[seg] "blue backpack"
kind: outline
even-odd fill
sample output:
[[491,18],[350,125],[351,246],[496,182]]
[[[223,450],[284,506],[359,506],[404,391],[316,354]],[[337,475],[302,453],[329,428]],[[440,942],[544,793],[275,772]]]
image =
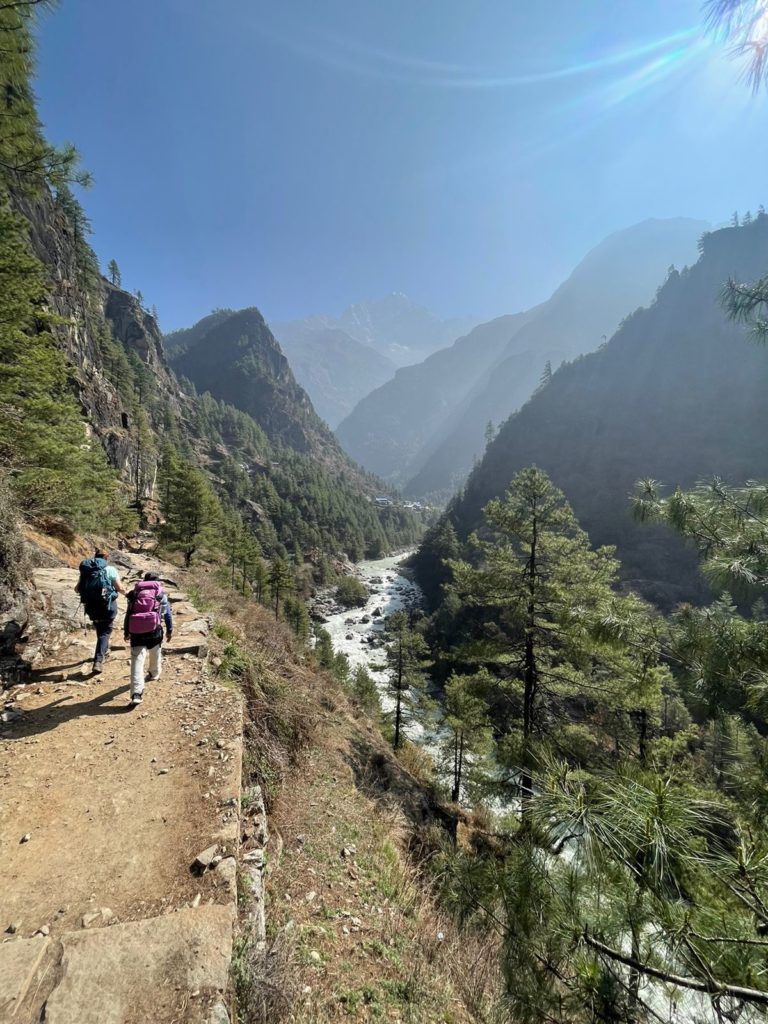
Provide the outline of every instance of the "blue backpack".
[[79,568],[80,572],[79,594],[87,615],[93,620],[97,620],[109,618],[116,595],[112,582],[107,572],[107,561],[102,558],[92,558],[82,561]]

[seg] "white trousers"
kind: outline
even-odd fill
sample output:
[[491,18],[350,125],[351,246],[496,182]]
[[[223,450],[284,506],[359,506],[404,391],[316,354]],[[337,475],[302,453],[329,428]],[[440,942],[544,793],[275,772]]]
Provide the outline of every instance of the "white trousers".
[[[139,695],[143,694],[145,682],[144,669],[145,655],[147,648],[143,646],[131,646],[131,695]],[[158,643],[157,645],[149,649],[148,671],[155,679],[159,678],[162,667],[162,644]]]

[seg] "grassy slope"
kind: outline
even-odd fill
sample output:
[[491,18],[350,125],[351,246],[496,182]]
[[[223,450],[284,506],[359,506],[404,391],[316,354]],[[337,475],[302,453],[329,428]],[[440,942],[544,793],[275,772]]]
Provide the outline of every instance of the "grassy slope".
[[[238,680],[246,695],[250,720],[244,781],[260,782],[265,792],[272,836],[268,852],[267,911],[269,952],[261,961],[243,948],[234,969],[242,1022],[377,1020],[420,1022],[491,1020],[499,983],[492,951],[467,934],[459,935],[455,925],[436,910],[414,851],[434,848],[446,838],[439,824],[440,810],[417,780],[395,759],[373,722],[348,698],[334,678],[316,669],[313,659],[265,609],[218,588],[209,577],[202,577],[197,600],[203,600],[218,619],[220,674]],[[352,856],[342,856],[343,849],[355,848]]]

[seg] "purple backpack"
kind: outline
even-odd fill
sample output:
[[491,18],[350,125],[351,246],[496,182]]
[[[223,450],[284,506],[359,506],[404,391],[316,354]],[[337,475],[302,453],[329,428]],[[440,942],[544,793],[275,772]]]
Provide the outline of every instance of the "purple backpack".
[[158,581],[138,581],[135,586],[128,621],[129,634],[141,634],[157,632],[161,627],[161,597],[163,593],[162,584]]

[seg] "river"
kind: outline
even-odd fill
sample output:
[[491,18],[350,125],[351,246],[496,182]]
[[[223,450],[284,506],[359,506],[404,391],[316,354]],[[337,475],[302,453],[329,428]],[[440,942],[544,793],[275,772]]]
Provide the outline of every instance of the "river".
[[393,702],[387,690],[387,673],[384,667],[385,655],[383,644],[384,618],[399,609],[417,607],[423,602],[420,588],[401,571],[400,564],[413,553],[407,551],[385,558],[360,562],[354,568],[354,575],[364,583],[370,592],[365,608],[340,609],[333,598],[333,589],[322,593],[315,602],[314,609],[327,620],[321,624],[330,635],[335,651],[345,653],[353,669],[362,664],[376,681],[384,711],[392,710]]

